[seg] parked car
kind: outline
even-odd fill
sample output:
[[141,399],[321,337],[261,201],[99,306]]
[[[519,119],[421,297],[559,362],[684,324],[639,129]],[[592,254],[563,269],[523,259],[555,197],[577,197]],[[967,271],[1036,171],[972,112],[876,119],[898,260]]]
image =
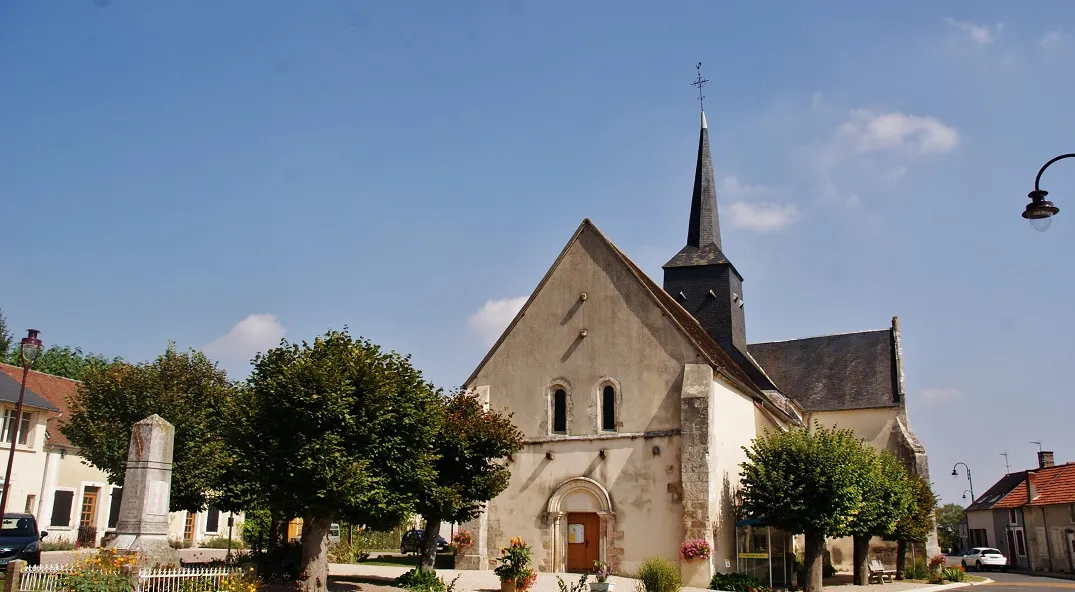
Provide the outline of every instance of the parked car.
[[31,514],[21,513],[5,513],[0,528],[0,566],[5,566],[11,561],[17,559],[23,560],[33,566],[40,565],[41,554],[40,547],[40,540],[47,536],[47,532],[39,532],[35,518]]
[[329,544],[334,544],[339,542],[340,538],[341,528],[339,523],[332,523],[328,534],[328,538]]
[[977,547],[971,549],[960,555],[951,555],[947,556],[947,564],[951,566],[961,565],[966,570],[974,569],[976,571],[997,569],[1005,573],[1008,568],[1008,560],[1004,554],[997,549],[986,547]]
[[[400,553],[405,554],[412,553],[417,554],[421,552],[422,541],[424,540],[424,531],[415,529],[406,532],[402,537],[401,544]],[[437,553],[447,551],[448,543],[443,537],[438,536],[437,545]]]

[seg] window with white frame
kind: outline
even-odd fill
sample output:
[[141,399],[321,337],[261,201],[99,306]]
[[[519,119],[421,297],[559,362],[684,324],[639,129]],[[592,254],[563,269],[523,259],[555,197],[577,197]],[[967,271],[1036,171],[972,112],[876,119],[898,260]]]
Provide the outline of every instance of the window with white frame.
[[[11,444],[14,438],[15,428],[15,409],[6,409],[4,415],[4,419],[0,433],[0,442]],[[31,426],[32,413],[24,411],[21,416],[21,420],[18,432],[18,445],[27,445]]]
[[1015,509],[1009,509],[1008,513],[1009,515],[1009,525],[1013,525],[1017,524],[1017,514]]

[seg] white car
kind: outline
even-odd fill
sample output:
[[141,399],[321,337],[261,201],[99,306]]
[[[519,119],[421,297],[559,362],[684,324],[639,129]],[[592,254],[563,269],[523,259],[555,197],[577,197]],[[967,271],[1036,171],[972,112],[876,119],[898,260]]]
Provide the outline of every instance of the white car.
[[966,570],[974,569],[976,571],[997,569],[1006,572],[1008,567],[1008,559],[998,549],[985,547],[977,547],[971,549],[961,556],[950,556],[949,563],[956,561]]

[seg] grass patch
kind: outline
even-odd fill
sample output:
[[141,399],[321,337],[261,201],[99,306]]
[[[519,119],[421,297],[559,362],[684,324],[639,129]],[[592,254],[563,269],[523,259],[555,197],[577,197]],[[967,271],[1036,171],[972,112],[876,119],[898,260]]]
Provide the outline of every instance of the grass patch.
[[981,576],[969,575],[968,573],[967,581],[970,582],[975,583],[982,582],[986,581],[987,578]]
[[[417,567],[419,562],[419,557],[414,555],[410,555],[402,557],[398,556],[379,555],[361,563],[365,565],[398,566]],[[435,569],[454,569],[455,563],[454,556],[447,554],[438,554],[435,563]]]

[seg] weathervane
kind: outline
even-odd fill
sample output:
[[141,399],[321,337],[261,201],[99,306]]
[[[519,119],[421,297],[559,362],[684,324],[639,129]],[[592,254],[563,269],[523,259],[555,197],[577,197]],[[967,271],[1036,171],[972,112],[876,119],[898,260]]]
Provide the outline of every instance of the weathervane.
[[701,62],[698,62],[696,66],[697,74],[696,80],[690,85],[698,87],[698,99],[700,103],[700,108],[704,113],[704,95],[702,94],[702,90],[705,84],[709,82],[708,80],[703,78],[700,72]]

